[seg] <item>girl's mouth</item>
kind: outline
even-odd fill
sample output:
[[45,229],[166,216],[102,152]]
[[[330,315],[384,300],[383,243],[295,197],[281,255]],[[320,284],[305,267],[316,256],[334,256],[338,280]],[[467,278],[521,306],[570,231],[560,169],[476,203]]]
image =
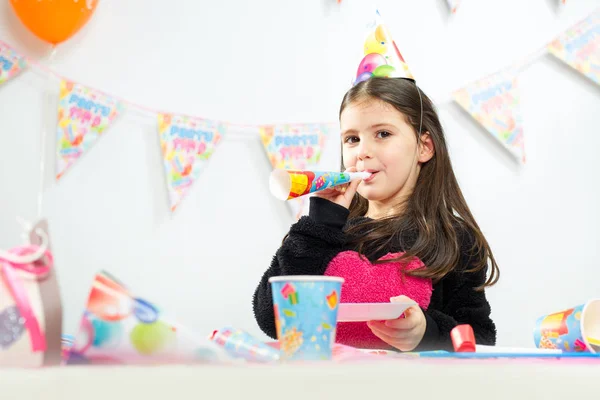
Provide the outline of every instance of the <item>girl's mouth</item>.
[[364,182],[369,182],[374,179],[376,175],[379,171],[366,171],[369,172],[372,174],[367,178],[362,181]]

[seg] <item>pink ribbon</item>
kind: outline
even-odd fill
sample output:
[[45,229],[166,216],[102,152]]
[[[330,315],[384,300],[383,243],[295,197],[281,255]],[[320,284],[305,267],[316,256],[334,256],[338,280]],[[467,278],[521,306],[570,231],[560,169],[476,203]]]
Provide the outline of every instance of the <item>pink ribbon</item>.
[[[17,270],[23,271],[31,275],[36,279],[42,279],[47,276],[50,270],[53,266],[53,260],[51,252],[46,249],[40,259],[32,262],[27,262],[21,263],[8,260],[4,258],[0,255],[0,267],[6,283],[15,301],[17,307],[24,321],[25,326],[29,332],[30,336],[32,351],[45,351],[47,347],[45,336],[40,327],[39,322],[34,313],[28,298],[24,284],[17,275]],[[40,247],[33,245],[13,248],[8,252],[20,256],[25,256],[38,252]]]

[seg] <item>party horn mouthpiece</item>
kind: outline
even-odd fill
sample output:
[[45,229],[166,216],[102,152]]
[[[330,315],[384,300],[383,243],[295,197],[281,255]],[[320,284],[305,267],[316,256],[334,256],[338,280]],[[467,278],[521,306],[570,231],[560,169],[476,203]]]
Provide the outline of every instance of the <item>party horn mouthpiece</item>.
[[291,170],[276,169],[271,172],[269,183],[271,193],[277,198],[284,201],[299,197],[339,185],[348,183],[355,180],[368,178],[372,173],[366,172],[331,172],[313,171]]

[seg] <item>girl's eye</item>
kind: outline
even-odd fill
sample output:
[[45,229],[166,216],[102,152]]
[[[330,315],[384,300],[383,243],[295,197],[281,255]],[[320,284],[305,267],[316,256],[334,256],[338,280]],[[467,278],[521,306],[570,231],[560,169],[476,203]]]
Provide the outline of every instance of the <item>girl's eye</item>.
[[344,139],[344,143],[352,144],[358,142],[359,140],[359,138],[355,136],[349,136]]
[[380,138],[385,138],[391,136],[391,133],[387,131],[381,131],[377,132],[377,137]]

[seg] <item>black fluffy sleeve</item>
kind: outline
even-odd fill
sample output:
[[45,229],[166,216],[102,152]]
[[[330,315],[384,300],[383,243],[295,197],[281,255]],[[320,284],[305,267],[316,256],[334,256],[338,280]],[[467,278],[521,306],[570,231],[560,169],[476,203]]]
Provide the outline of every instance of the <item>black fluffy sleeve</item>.
[[271,288],[269,278],[274,276],[291,275],[323,275],[330,261],[342,250],[345,243],[345,236],[343,229],[349,214],[347,209],[322,198],[312,197],[310,201],[310,208],[309,215],[303,217],[291,227],[288,235],[274,256],[270,266],[263,275],[254,293],[253,300],[253,309],[257,323],[263,332],[272,338],[276,338],[276,333]]

